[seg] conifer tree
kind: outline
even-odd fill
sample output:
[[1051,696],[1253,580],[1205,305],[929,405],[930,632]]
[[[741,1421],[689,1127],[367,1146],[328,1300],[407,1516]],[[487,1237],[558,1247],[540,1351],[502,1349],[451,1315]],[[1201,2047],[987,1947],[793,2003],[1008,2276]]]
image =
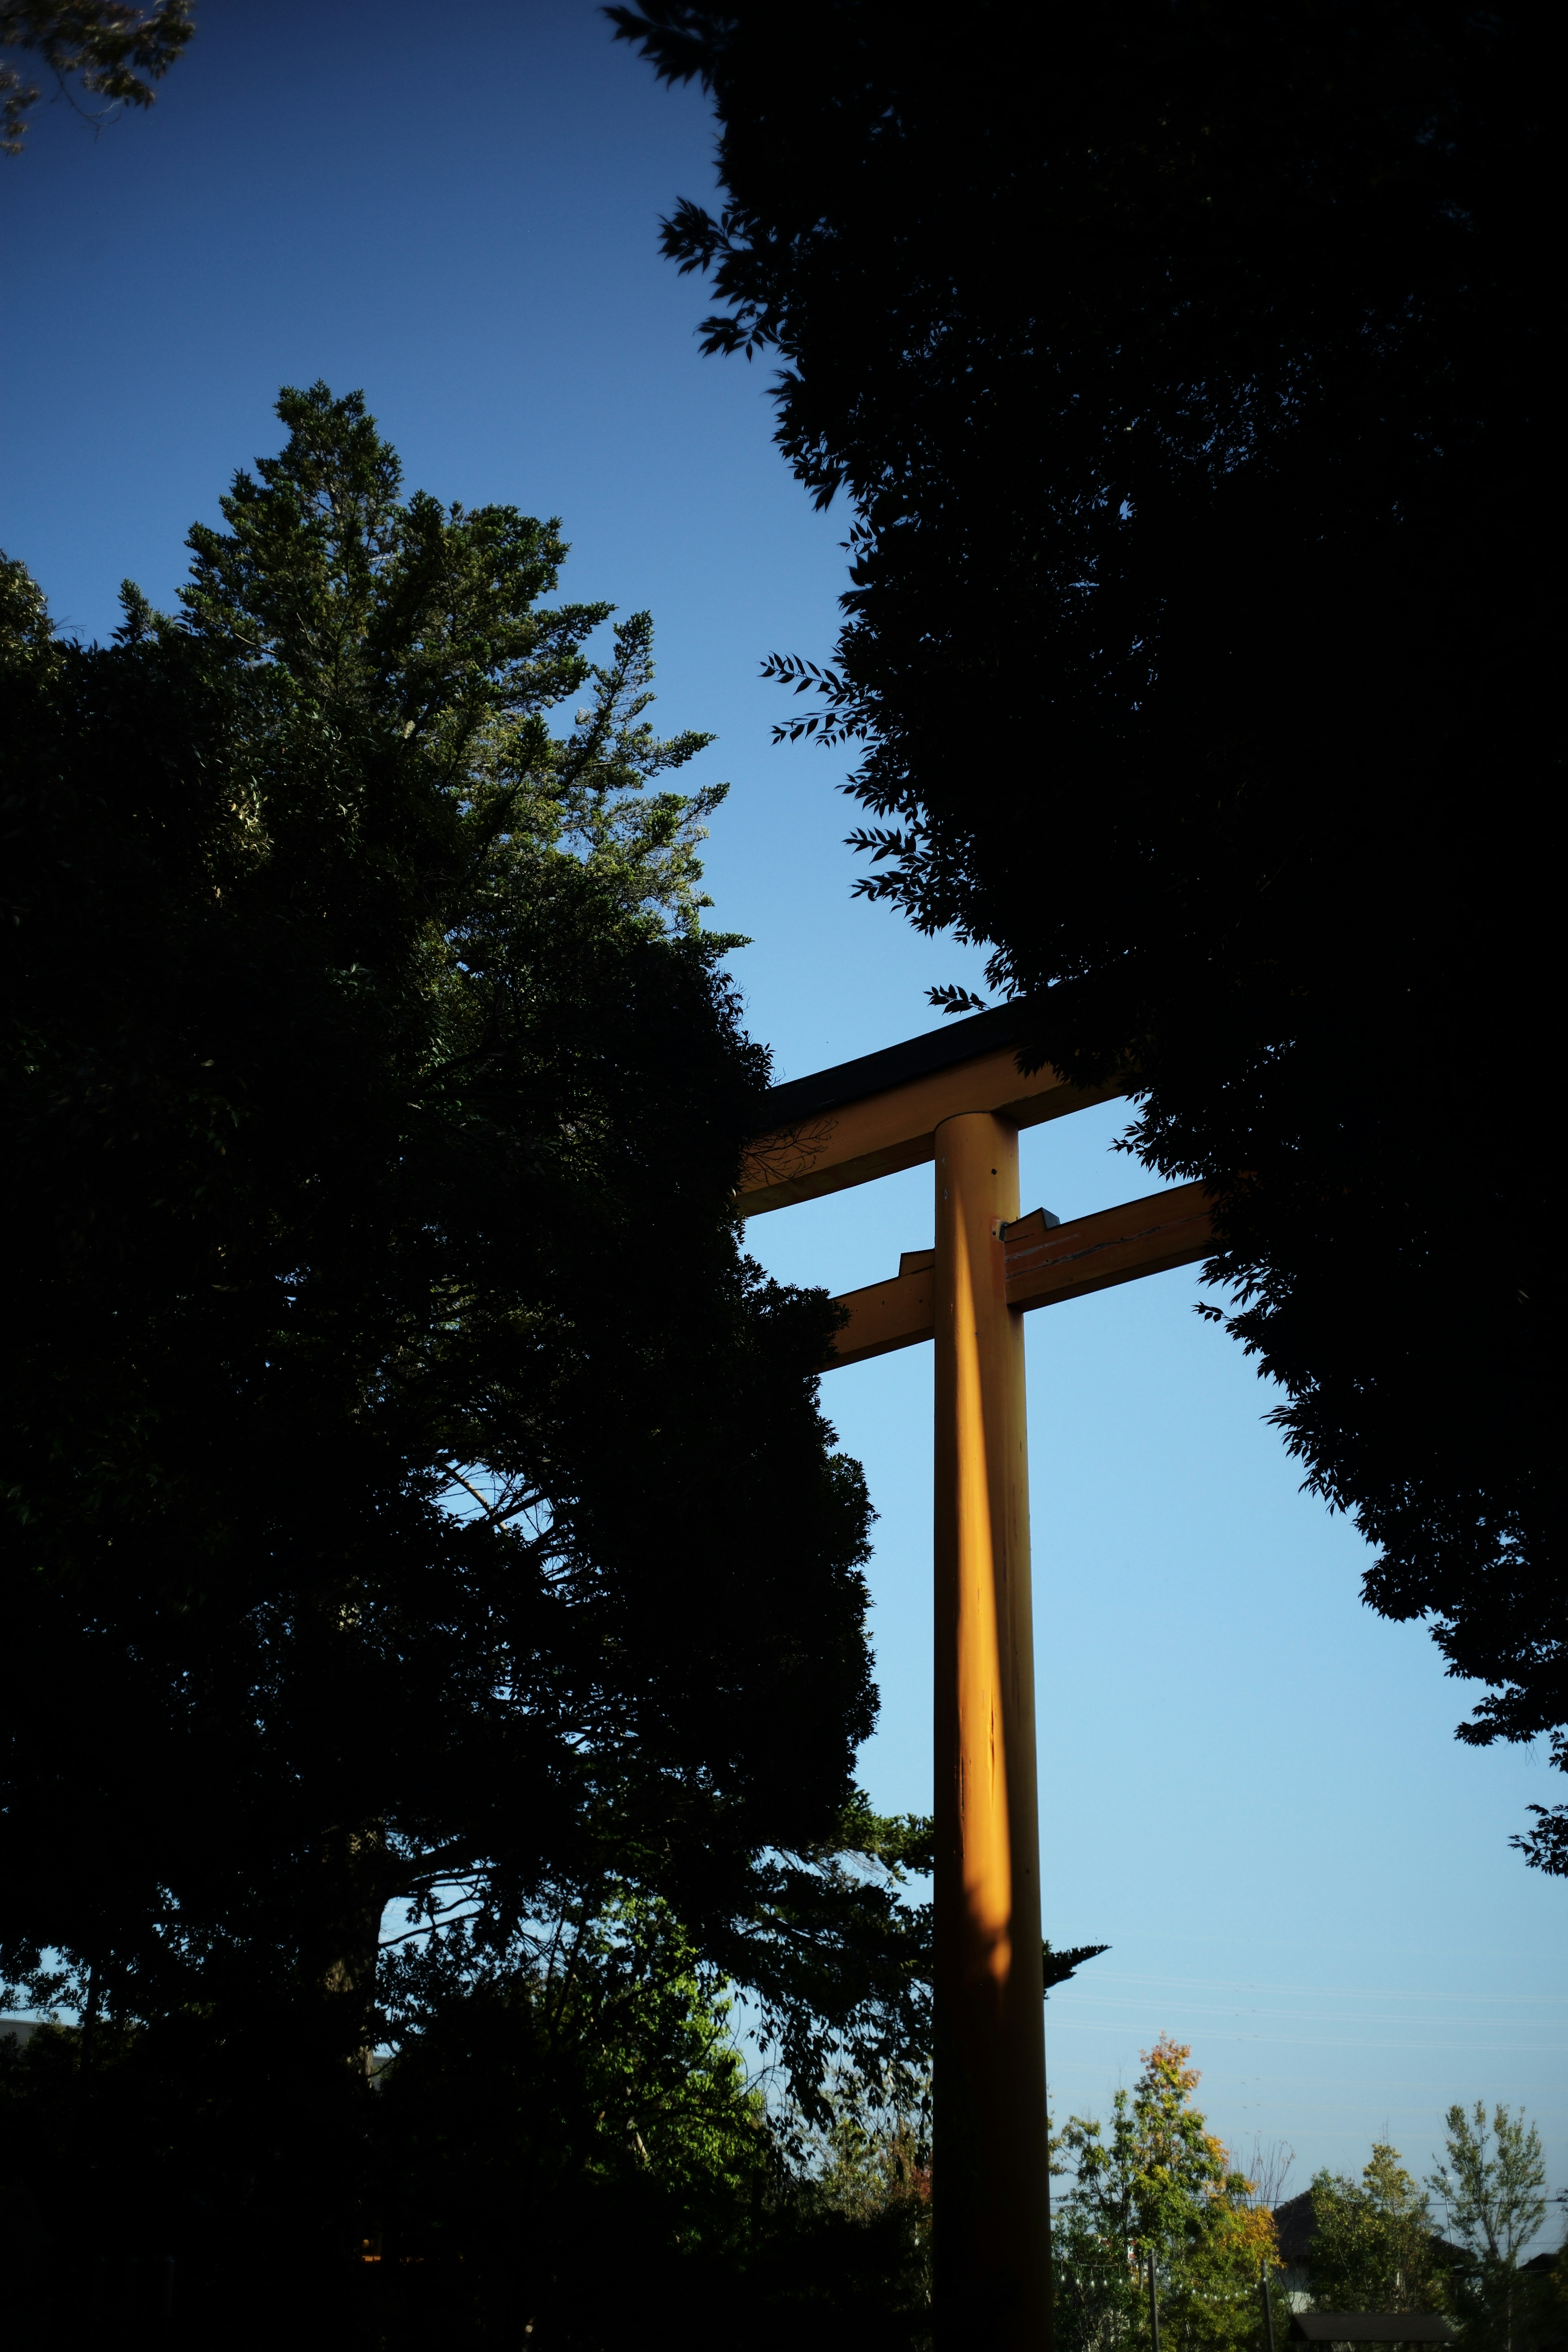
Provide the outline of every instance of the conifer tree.
[[234,478],[220,528],[197,527],[179,615],[159,615],[132,586],[112,646],[62,640],[18,563],[0,572],[0,712],[6,745],[5,1213],[17,1242],[5,1368],[5,1617],[0,1944],[12,1989],[80,2017],[87,2053],[133,2033],[151,2079],[223,2088],[227,2155],[264,2201],[299,2168],[322,2184],[322,2228],[348,2228],[382,1932],[464,1913],[492,1947],[612,1887],[670,1906],[705,1959],[746,1981],[809,2098],[837,2036],[886,2054],[920,2042],[924,1929],[895,1883],[908,1828],[877,1822],[853,1789],[853,1753],[875,1717],[865,1626],[866,1494],[816,1403],[831,1307],[769,1282],[741,1253],[731,1192],[768,1069],[740,1027],[721,935],[703,930],[699,839],[723,788],[682,795],[668,781],[709,739],[653,732],[648,618],[620,621],[604,660],[588,650],[607,606],[549,603],[566,549],[556,523],[411,496],[362,400],[317,387],[282,394],[283,450]]

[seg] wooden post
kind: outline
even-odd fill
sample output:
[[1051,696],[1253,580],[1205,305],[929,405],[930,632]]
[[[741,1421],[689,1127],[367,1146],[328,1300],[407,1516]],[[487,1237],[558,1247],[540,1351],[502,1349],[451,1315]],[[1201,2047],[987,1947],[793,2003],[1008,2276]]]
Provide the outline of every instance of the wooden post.
[[1023,1327],[1006,1305],[1003,1224],[1019,1216],[1016,1127],[989,1111],[948,1117],[935,1129],[935,1680],[936,2321],[942,2350],[972,2344],[991,2352],[1047,2352],[1050,2339],[1048,2191]]

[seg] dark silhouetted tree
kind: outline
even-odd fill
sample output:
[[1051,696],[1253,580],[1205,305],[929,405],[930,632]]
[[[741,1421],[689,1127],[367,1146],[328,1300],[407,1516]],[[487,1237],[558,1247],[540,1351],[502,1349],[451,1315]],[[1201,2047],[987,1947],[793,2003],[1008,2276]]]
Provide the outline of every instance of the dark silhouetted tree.
[[133,588],[112,646],[62,641],[18,564],[1,572],[6,899],[5,1209],[16,1243],[5,1368],[4,1949],[12,1978],[79,2015],[84,2039],[142,2032],[138,2067],[189,2084],[221,2081],[257,2122],[225,2196],[284,2202],[341,2242],[360,2198],[361,2053],[379,2037],[375,1960],[384,1913],[422,1926],[462,1913],[500,1949],[527,1919],[594,1906],[606,1886],[668,1906],[703,1959],[744,1981],[807,2098],[837,2050],[884,2059],[920,2043],[925,1924],[900,1897],[897,1868],[919,1827],[877,1822],[853,1790],[853,1754],[875,1717],[864,1622],[867,1497],[816,1404],[830,1304],[771,1283],[740,1253],[731,1190],[766,1076],[702,922],[696,843],[719,791],[683,797],[662,782],[708,740],[652,732],[647,616],[621,623],[602,665],[584,652],[608,607],[547,604],[565,548],[555,523],[409,498],[363,400],[286,392],[284,451],[234,479],[221,530],[196,528],[180,617],[156,615]]
[[[1353,1516],[1376,1551],[1365,1593],[1389,1617],[1428,1619],[1452,1672],[1491,1685],[1462,1738],[1563,1740],[1567,1618],[1551,1505],[1562,1269],[1548,1247],[1554,1172],[1541,1088],[1554,1046],[1556,891],[1542,825],[1559,775],[1556,378],[1552,322],[1551,12],[1434,0],[1130,0],[1074,14],[985,0],[956,16],[872,0],[650,0],[608,12],[665,78],[702,81],[718,110],[723,211],[682,203],[664,236],[683,268],[709,271],[722,306],[703,330],[710,351],[778,352],[779,442],[814,496],[851,500],[851,584],[834,665],[772,664],[812,705],[788,731],[857,743],[869,894],[990,948],[992,983],[1031,1004],[1031,1060],[1128,1084],[1140,1107],[1131,1139],[1153,1169],[1213,1185],[1231,1328],[1286,1392],[1278,1418],[1316,1490]],[[1521,1842],[1541,1867],[1568,1869],[1568,1811]]]

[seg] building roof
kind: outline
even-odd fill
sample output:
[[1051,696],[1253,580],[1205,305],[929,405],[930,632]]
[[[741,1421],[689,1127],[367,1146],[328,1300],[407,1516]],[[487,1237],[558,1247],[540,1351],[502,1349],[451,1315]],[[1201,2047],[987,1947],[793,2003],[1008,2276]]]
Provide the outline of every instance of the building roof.
[[1294,2315],[1288,2333],[1292,2340],[1311,2344],[1360,2343],[1403,2344],[1439,2344],[1456,2341],[1456,2331],[1447,2320],[1435,2313],[1391,2313],[1375,2314],[1314,2311]]
[[1288,2267],[1301,2267],[1306,2263],[1311,2241],[1317,2227],[1311,2192],[1310,2189],[1273,2208],[1277,2244],[1281,2262]]
[[[1288,2269],[1304,2271],[1309,2267],[1311,2245],[1318,2227],[1310,2189],[1273,2208],[1277,2246],[1282,2264]],[[1462,2264],[1468,2259],[1466,2250],[1444,2239],[1439,2232],[1430,2232],[1429,2241],[1434,2252],[1451,2263]]]

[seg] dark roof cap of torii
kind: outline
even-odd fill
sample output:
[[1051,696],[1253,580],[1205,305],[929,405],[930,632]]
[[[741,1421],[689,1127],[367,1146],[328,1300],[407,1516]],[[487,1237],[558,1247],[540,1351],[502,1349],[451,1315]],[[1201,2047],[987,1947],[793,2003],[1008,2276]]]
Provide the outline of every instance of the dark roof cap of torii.
[[798,1125],[848,1102],[857,1101],[1006,1046],[1025,1044],[1030,1024],[1030,1000],[1019,998],[874,1053],[773,1087],[763,1099],[767,1129]]
[[1295,2314],[1288,2333],[1293,2341],[1310,2344],[1395,2344],[1426,2345],[1455,2342],[1457,2331],[1443,2315],[1427,2312],[1377,2314],[1314,2311]]

